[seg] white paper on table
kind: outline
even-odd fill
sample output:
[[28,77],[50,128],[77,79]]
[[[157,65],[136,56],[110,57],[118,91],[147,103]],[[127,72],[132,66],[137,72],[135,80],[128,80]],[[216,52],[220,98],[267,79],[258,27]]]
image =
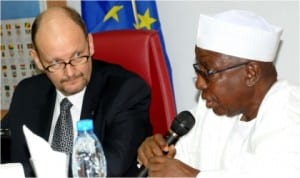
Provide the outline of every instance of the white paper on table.
[[31,162],[37,177],[43,178],[47,177],[51,178],[56,177],[62,178],[64,177],[68,177],[68,173],[67,156],[65,153],[54,151],[49,144],[49,143],[42,138],[35,134],[29,129],[24,125],[23,126],[23,131],[25,135],[26,141],[29,148],[30,153],[31,157]]
[[22,164],[20,163],[8,163],[4,164],[0,164],[0,177],[3,178],[25,178],[25,176]]

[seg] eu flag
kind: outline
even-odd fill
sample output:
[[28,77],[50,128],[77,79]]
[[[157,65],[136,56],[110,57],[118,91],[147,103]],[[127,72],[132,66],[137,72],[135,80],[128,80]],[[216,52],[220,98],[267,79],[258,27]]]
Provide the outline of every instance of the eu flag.
[[158,31],[160,38],[164,51],[167,66],[171,82],[172,82],[172,73],[170,63],[166,51],[162,33],[155,1],[132,0],[130,1],[86,1],[82,0],[81,2],[82,16],[87,26],[88,31],[91,33],[102,31],[114,30],[123,29],[139,29],[154,30]]

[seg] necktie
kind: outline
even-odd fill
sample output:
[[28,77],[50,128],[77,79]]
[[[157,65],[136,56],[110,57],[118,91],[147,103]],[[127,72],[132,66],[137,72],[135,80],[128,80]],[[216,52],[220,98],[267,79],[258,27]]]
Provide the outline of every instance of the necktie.
[[72,103],[66,98],[65,98],[61,101],[60,106],[60,113],[58,119],[56,123],[51,146],[54,150],[67,153],[71,153],[72,152],[73,140],[73,127],[71,115],[70,110]]

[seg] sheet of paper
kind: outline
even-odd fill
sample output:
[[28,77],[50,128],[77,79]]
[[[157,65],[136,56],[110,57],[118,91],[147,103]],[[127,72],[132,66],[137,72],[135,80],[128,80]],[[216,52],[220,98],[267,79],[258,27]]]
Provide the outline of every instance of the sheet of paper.
[[3,178],[25,178],[25,176],[22,164],[20,163],[9,163],[5,164],[0,164],[0,177]]
[[30,153],[31,157],[31,162],[34,168],[37,177],[45,178],[50,177],[48,178],[58,177],[62,178],[64,177],[68,177],[68,173],[67,156],[65,153],[54,151],[49,144],[49,143],[42,138],[35,134],[29,129],[24,125],[23,126],[23,131],[25,135],[26,141],[29,148]]

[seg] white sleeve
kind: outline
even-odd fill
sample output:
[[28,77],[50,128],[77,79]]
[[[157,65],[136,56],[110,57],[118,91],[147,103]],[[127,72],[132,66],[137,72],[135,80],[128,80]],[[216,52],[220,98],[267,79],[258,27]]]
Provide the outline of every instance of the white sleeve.
[[175,158],[187,164],[196,169],[199,167],[199,163],[198,158],[200,154],[200,150],[196,148],[199,148],[201,144],[200,140],[201,128],[202,120],[199,119],[203,117],[201,115],[205,112],[202,110],[206,110],[205,103],[204,101],[200,99],[196,107],[190,110],[195,119],[195,124],[191,130],[185,135],[180,138],[176,145],[176,153]]
[[[200,178],[258,178],[262,177],[263,178],[300,178],[300,118],[298,122],[294,122],[289,126],[279,130],[275,130],[274,133],[268,132],[266,134],[262,134],[258,139],[257,137],[256,144],[254,140],[248,149],[248,153],[243,153],[239,158],[235,160],[231,166],[226,169],[207,171],[200,172],[197,177]],[[253,145],[253,151],[252,148]]]
[[193,164],[193,159],[192,161],[193,154],[190,153],[194,153],[193,148],[196,147],[192,145],[194,141],[193,138],[197,137],[196,134],[197,134],[196,130],[198,130],[197,127],[197,118],[194,113],[196,113],[192,110],[189,111],[195,116],[196,122],[193,128],[185,135],[180,138],[176,144],[176,153],[175,158],[180,160],[185,163],[195,168],[195,167]]

